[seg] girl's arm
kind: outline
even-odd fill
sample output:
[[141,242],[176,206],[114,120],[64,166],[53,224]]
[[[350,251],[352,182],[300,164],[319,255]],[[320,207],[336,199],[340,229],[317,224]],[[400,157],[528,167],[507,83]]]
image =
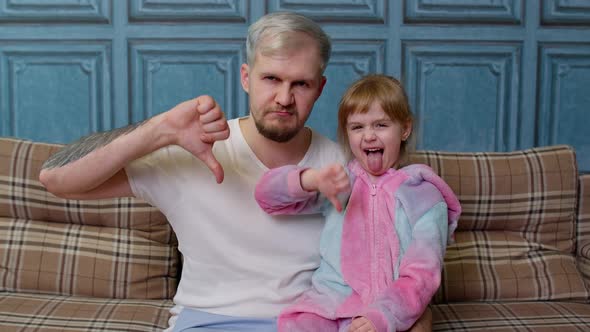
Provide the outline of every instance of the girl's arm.
[[[289,165],[272,169],[265,173],[258,183],[255,190],[255,198],[263,210],[270,214],[291,214],[316,213],[320,211],[325,199],[329,199],[338,211],[342,211],[342,206],[337,196],[342,192],[348,192],[350,188],[348,176],[341,164],[333,164],[320,169],[303,168],[293,165]],[[318,193],[323,193],[323,198]]]

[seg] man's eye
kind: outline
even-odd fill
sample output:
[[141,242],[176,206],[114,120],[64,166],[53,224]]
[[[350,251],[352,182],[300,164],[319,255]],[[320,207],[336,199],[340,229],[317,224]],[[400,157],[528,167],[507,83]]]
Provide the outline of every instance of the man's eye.
[[309,85],[305,82],[295,82],[295,85],[298,86],[302,87],[306,87]]
[[276,79],[276,77],[272,76],[265,76],[264,79],[266,80],[275,81]]

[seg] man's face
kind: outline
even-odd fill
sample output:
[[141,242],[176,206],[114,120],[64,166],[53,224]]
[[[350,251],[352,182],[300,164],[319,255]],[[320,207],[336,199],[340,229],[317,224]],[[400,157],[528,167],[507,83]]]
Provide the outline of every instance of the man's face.
[[249,95],[249,101],[250,113],[259,132],[266,138],[279,142],[286,142],[293,138],[303,127],[312,110],[314,104],[321,94],[326,79],[321,75],[321,59],[317,45],[310,37],[302,34],[301,38],[307,39],[300,48],[271,55],[266,55],[257,52],[254,63],[251,67],[244,63],[241,68],[241,82],[244,89]]

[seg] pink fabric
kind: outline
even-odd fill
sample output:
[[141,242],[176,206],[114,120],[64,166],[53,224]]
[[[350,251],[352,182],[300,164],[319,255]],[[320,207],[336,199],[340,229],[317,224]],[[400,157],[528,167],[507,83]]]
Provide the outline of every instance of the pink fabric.
[[[461,210],[459,202],[449,187],[426,165],[414,165],[398,170],[391,169],[372,183],[369,177],[356,161],[352,161],[348,167],[354,181],[350,198],[342,222],[338,221],[342,231],[341,238],[332,240],[340,243],[340,265],[342,278],[346,284],[331,288],[328,282],[314,279],[314,287],[282,312],[278,320],[278,331],[338,331],[348,319],[360,316],[368,318],[378,331],[408,330],[421,315],[439,286],[447,237],[443,238],[441,227],[448,226],[448,238],[452,238]],[[297,213],[317,211],[321,205],[317,197],[303,191],[298,181],[301,169],[287,167],[272,170],[264,176],[256,190],[256,198],[268,213]],[[410,225],[404,229],[411,232],[406,234],[396,227],[396,209],[402,209]],[[402,255],[400,251],[401,239],[397,236],[403,236],[404,243],[409,243]],[[439,218],[448,217],[448,223],[442,226]],[[348,285],[348,292],[341,291]]]

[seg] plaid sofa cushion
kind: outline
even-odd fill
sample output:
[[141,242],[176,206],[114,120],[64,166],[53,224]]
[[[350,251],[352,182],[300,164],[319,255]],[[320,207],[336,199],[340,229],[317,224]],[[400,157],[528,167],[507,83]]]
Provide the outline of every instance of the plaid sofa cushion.
[[575,331],[588,331],[590,327],[590,306],[586,303],[564,302],[551,302],[492,302],[486,303],[470,302],[433,305],[433,331],[452,331],[456,332],[481,331],[558,331],[562,332]]
[[141,300],[119,299],[106,299],[18,293],[0,293],[0,330],[4,332],[17,331],[21,332],[62,331],[117,331],[126,332],[161,331],[168,326],[169,310],[174,304],[169,300]]
[[580,176],[579,192],[578,215],[577,224],[578,240],[577,253],[578,267],[581,272],[587,286],[590,290],[590,174],[585,174]]
[[457,195],[462,205],[463,212],[459,221],[455,243],[448,246],[441,286],[434,299],[435,303],[458,301],[497,300],[545,300],[586,299],[589,295],[575,264],[575,225],[577,181],[578,177],[573,149],[566,146],[551,146],[507,153],[458,153],[427,151],[417,152],[411,156],[411,161],[429,164],[451,187]]
[[86,201],[60,199],[47,192],[37,179],[42,163],[61,146],[1,137],[0,142],[0,291],[19,291],[49,294],[141,299],[169,299],[173,297],[177,286],[179,258],[175,236],[163,214],[145,202],[134,198]]

